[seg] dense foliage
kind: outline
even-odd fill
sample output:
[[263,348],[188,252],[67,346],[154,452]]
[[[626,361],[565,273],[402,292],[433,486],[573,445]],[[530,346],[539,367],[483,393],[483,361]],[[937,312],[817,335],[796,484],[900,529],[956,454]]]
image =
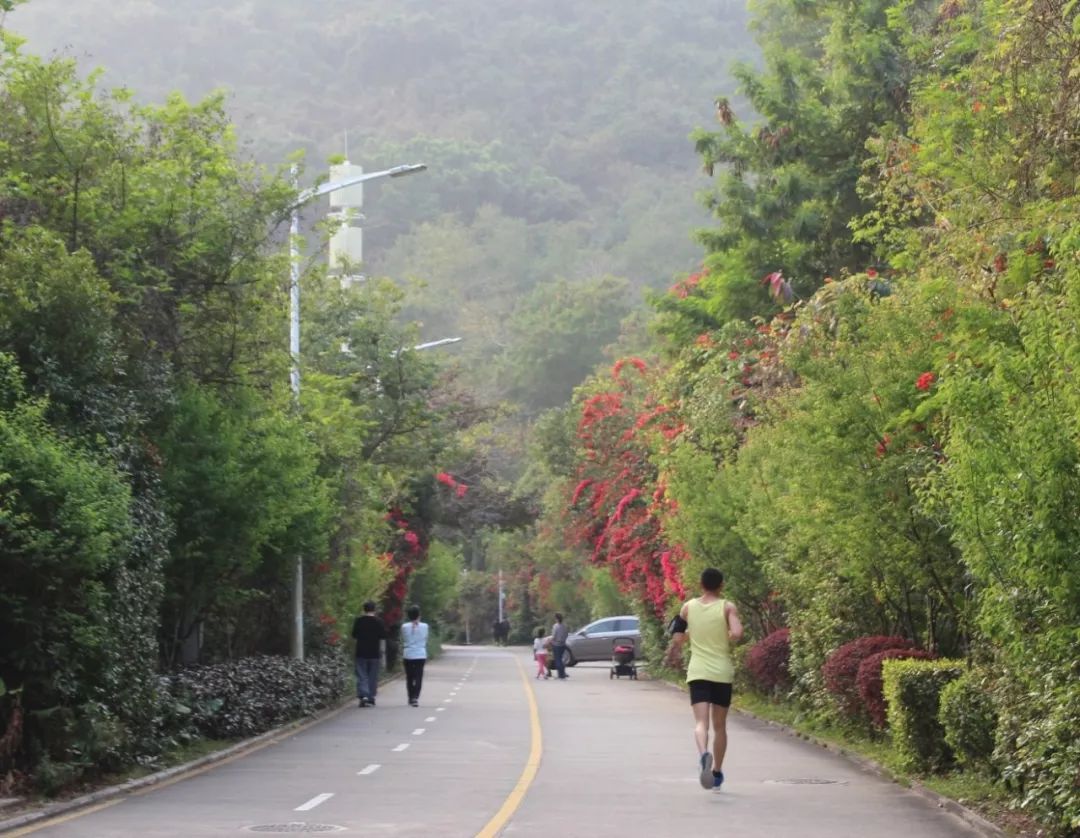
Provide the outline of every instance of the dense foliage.
[[[422,281],[406,289],[375,280],[344,290],[316,269],[305,275],[304,394],[299,412],[288,409],[280,333],[283,264],[268,239],[295,194],[283,179],[239,161],[220,98],[140,107],[123,92],[104,98],[66,62],[42,63],[6,47],[0,71],[0,315],[3,457],[4,558],[44,578],[56,564],[75,575],[71,604],[3,590],[27,647],[0,647],[1,706],[25,749],[0,753],[10,764],[75,765],[70,747],[42,736],[41,714],[59,714],[61,731],[102,730],[88,754],[139,753],[156,724],[156,662],[281,651],[290,559],[305,555],[313,647],[334,649],[357,593],[380,593],[393,620],[411,589],[467,639],[488,633],[501,585],[516,638],[563,610],[573,623],[632,610],[641,616],[648,655],[664,642],[663,627],[705,565],[720,565],[756,644],[747,659],[761,686],[821,716],[889,737],[913,770],[986,770],[1020,806],[1063,833],[1080,829],[1078,687],[1080,435],[1080,199],[1080,6],[1070,0],[755,0],[750,5],[764,66],[739,65],[732,88],[717,66],[742,35],[719,14],[645,4],[476,4],[333,10],[362,29],[363,50],[321,51],[299,67],[312,75],[335,54],[372,80],[359,105],[393,127],[359,139],[373,164],[419,155],[433,165],[430,195],[380,190],[393,223],[372,232],[385,251],[376,265]],[[700,232],[701,261],[663,236],[691,227],[688,134],[709,101],[718,124],[693,131],[714,224]],[[241,28],[241,103],[268,85],[265,43],[246,38],[271,22],[311,26],[299,9],[270,3],[266,25]],[[60,660],[75,681],[54,682],[26,649],[47,648],[67,625],[101,668],[84,679],[73,657]],[[461,329],[469,336],[459,375],[445,375],[407,346]],[[123,7],[156,10],[163,31],[181,14],[154,0],[127,0]],[[651,322],[627,301],[643,285],[654,289]],[[120,677],[136,686],[121,702],[107,688]],[[210,13],[201,8],[183,23],[201,32]],[[165,56],[135,57],[160,75]],[[118,656],[119,635],[143,652]],[[64,23],[93,18],[93,2]]]
[[[792,698],[812,712],[858,724],[861,717],[889,727],[897,748],[918,771],[952,766],[951,739],[971,769],[988,768],[1020,806],[1063,831],[1080,829],[1080,794],[1075,783],[1078,676],[1077,467],[1080,235],[1076,220],[1080,152],[1073,129],[1080,118],[1080,11],[1074,3],[1037,0],[860,2],[761,0],[752,5],[766,68],[738,70],[739,89],[757,113],[741,113],[733,91],[719,90],[716,132],[698,131],[694,141],[715,187],[704,196],[718,223],[699,235],[707,251],[702,267],[656,297],[652,344],[633,344],[635,354],[654,359],[629,400],[599,372],[580,389],[571,423],[606,422],[602,445],[580,435],[573,457],[547,455],[560,487],[546,496],[548,526],[568,515],[581,558],[638,570],[626,593],[649,613],[670,613],[679,598],[670,578],[692,581],[705,563],[719,565],[756,639],[790,628]],[[961,672],[958,664],[889,661],[884,658],[966,657],[980,663],[979,688],[950,688],[938,723],[938,693]],[[634,420],[660,408],[670,433],[641,433]],[[627,515],[651,513],[609,551],[609,535]],[[660,545],[677,561],[669,568],[648,561]],[[592,509],[599,486],[615,493]],[[539,543],[558,537],[541,529]]]
[[[243,735],[326,704],[342,691],[346,627],[363,598],[380,598],[389,617],[401,611],[413,573],[425,565],[427,543],[418,539],[432,520],[433,462],[469,422],[454,388],[430,360],[409,351],[417,330],[398,321],[403,295],[387,283],[373,281],[352,294],[314,267],[304,276],[303,394],[297,406],[287,390],[285,245],[278,230],[297,194],[289,180],[242,158],[219,95],[194,104],[172,95],[163,105],[138,105],[123,91],[104,93],[69,60],[43,61],[24,52],[11,35],[0,32],[0,578],[0,792],[34,783],[51,792],[90,770],[117,769],[134,759],[152,759],[175,738],[163,720],[175,715],[158,674],[183,665],[233,661],[223,669],[175,676],[196,694],[193,726],[178,730],[218,736]],[[306,651],[329,660],[309,672],[273,657],[237,663],[242,656],[283,654],[289,650],[290,597],[297,558],[303,563]],[[417,597],[437,608],[447,593],[418,589]]]

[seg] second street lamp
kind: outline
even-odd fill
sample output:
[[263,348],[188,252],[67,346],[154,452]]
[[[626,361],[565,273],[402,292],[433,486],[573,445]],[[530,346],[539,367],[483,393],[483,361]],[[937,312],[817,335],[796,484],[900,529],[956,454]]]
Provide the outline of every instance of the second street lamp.
[[[315,198],[368,181],[386,177],[397,178],[426,170],[426,164],[407,164],[380,171],[362,174],[323,184],[300,191],[291,210],[290,239],[290,355],[291,359],[290,382],[294,400],[298,405],[300,390],[300,287],[299,214],[302,207]],[[303,660],[304,654],[303,600],[303,559],[298,555],[295,561],[292,610],[293,617],[290,641],[292,657]],[[294,166],[293,173],[295,178],[297,172]]]

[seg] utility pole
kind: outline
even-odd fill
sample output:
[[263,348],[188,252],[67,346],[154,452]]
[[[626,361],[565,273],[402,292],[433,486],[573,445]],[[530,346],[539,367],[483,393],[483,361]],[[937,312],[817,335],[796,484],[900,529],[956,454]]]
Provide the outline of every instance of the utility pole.
[[[383,177],[396,178],[409,175],[427,169],[425,164],[399,165],[390,169],[366,174],[358,167],[337,170],[346,177],[297,192],[295,203],[291,207],[289,252],[290,260],[290,333],[289,346],[291,359],[290,384],[295,406],[299,410],[301,376],[300,363],[300,282],[301,278],[299,240],[300,222],[300,209],[312,199],[357,186],[361,183]],[[303,572],[303,557],[297,554],[294,567],[292,599],[292,624],[290,634],[290,649],[292,657],[300,660],[304,659]],[[298,177],[298,168],[294,165],[291,171],[295,185]]]
[[501,624],[504,618],[504,608],[503,610],[504,600],[503,573],[501,568],[498,573],[498,619]]

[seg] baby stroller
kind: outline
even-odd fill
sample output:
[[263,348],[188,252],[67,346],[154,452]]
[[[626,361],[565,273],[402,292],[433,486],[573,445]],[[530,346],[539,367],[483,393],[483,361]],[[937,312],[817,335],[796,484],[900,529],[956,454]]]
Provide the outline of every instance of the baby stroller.
[[630,638],[617,638],[613,640],[612,655],[612,664],[609,675],[609,679],[619,678],[626,676],[632,679],[637,680],[637,668],[635,662],[634,640]]

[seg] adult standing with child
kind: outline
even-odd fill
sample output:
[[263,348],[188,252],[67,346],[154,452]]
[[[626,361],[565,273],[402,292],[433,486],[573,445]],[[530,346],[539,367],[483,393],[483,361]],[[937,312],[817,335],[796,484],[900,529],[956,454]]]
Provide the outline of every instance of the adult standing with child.
[[558,674],[558,679],[565,679],[568,677],[565,671],[565,665],[566,645],[569,632],[561,613],[555,613],[555,623],[552,630],[552,649],[554,661]]

